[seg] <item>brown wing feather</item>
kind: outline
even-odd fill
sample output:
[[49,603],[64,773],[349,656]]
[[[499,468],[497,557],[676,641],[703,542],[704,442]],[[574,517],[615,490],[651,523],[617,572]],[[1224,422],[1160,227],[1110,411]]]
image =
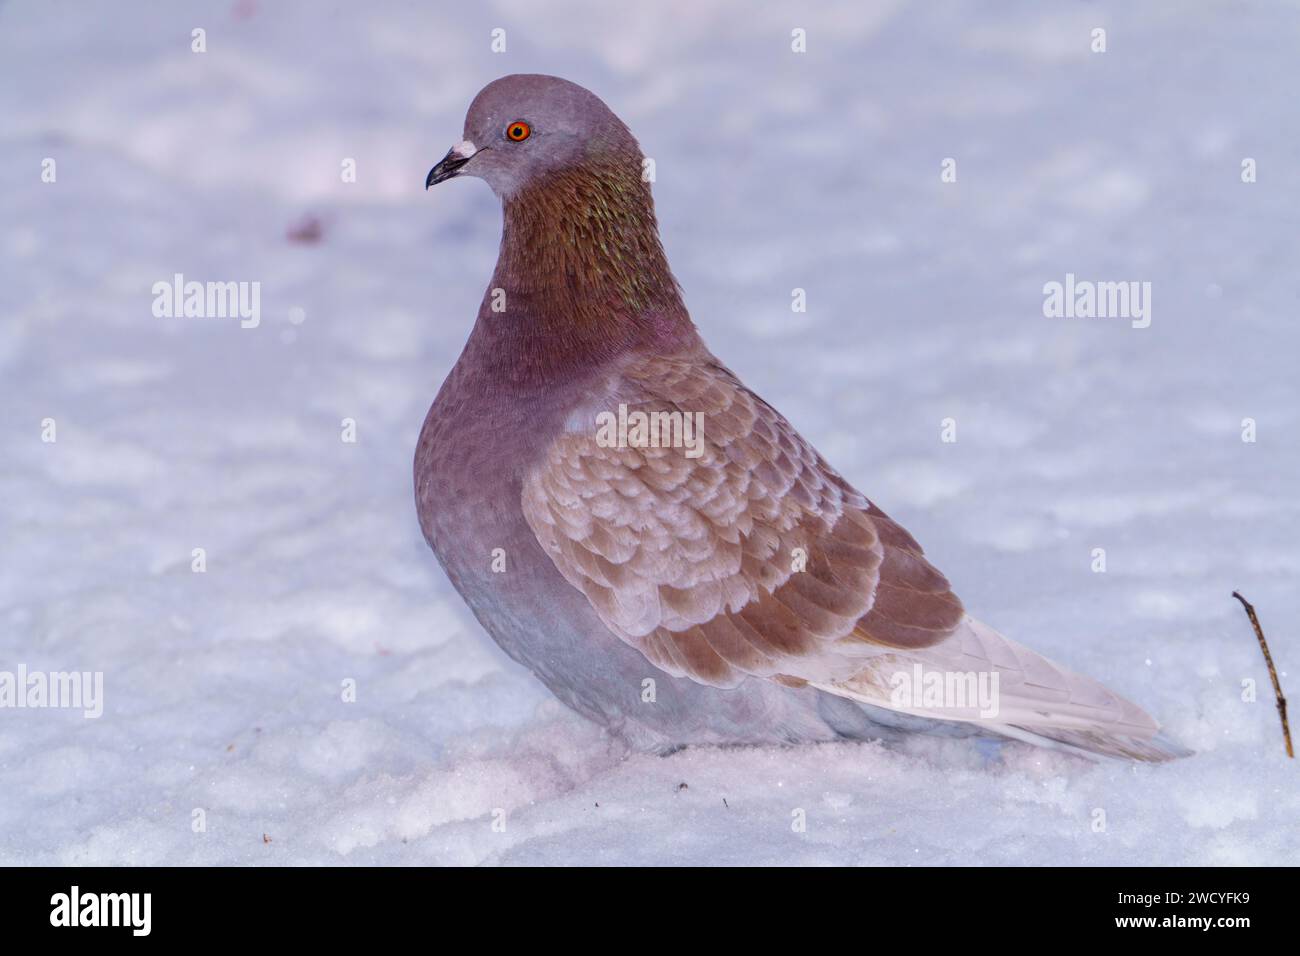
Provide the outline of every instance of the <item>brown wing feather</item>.
[[[565,578],[584,593],[608,628],[666,672],[717,686],[733,686],[751,675],[796,682],[846,677],[857,671],[870,646],[914,649],[934,645],[951,635],[963,617],[962,605],[910,535],[846,483],[778,412],[747,390],[729,371],[712,361],[692,362],[655,358],[633,364],[610,394],[578,415],[525,480],[521,504],[530,526]],[[604,447],[596,441],[596,414],[616,411],[621,402],[631,411],[703,413],[703,453],[692,459],[682,448]]]

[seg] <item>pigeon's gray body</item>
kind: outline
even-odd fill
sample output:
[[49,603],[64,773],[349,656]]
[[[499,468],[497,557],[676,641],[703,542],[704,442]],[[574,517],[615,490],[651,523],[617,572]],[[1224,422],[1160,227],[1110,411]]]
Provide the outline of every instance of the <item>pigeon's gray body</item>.
[[[469,341],[427,415],[414,461],[415,495],[422,530],[450,579],[490,635],[565,703],[639,748],[663,751],[690,744],[790,743],[889,736],[897,729],[997,735],[1113,756],[1160,761],[1179,754],[1147,713],[1096,682],[1052,663],[973,619],[909,534],[833,469],[781,414],[752,392],[705,347],[691,322],[661,246],[639,148],[627,128],[590,92],[552,76],[510,76],[492,83],[477,96],[467,115],[465,137],[429,174],[427,186],[463,174],[485,179],[502,200],[504,219],[500,256]],[[620,432],[617,441],[598,423],[616,412],[699,420],[697,439],[663,444]],[[978,679],[995,687],[989,699],[965,696]]]

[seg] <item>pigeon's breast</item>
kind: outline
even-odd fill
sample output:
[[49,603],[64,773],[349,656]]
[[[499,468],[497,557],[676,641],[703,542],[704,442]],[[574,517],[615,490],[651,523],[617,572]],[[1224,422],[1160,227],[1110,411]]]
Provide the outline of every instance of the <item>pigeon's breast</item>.
[[492,388],[459,366],[451,374],[427,414],[416,449],[414,475],[416,502],[423,534],[445,565],[452,549],[469,547],[495,540],[499,546],[502,530],[515,530],[522,474],[543,448],[553,428],[542,404],[524,402]]
[[546,453],[557,437],[570,427],[576,411],[604,386],[601,376],[525,389],[486,369],[467,352],[447,379],[429,411],[421,431],[414,462],[414,491],[422,532],[457,589],[482,620],[485,612],[495,610],[535,622],[537,591],[554,586],[563,594],[573,590],[559,575],[525,520],[521,504],[523,477]]

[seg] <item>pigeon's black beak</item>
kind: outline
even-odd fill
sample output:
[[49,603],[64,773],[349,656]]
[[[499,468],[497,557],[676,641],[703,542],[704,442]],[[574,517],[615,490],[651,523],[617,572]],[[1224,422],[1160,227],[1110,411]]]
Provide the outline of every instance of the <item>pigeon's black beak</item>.
[[454,146],[429,172],[426,178],[426,190],[431,186],[454,177],[458,174],[460,169],[471,159],[473,154],[466,156],[458,152]]

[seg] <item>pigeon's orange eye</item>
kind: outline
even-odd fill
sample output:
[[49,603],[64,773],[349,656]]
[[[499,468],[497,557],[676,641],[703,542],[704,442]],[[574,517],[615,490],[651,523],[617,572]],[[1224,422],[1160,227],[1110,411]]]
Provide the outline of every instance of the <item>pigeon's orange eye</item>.
[[514,121],[507,127],[506,132],[507,138],[515,142],[519,142],[526,139],[530,136],[531,130],[529,124],[523,121]]

